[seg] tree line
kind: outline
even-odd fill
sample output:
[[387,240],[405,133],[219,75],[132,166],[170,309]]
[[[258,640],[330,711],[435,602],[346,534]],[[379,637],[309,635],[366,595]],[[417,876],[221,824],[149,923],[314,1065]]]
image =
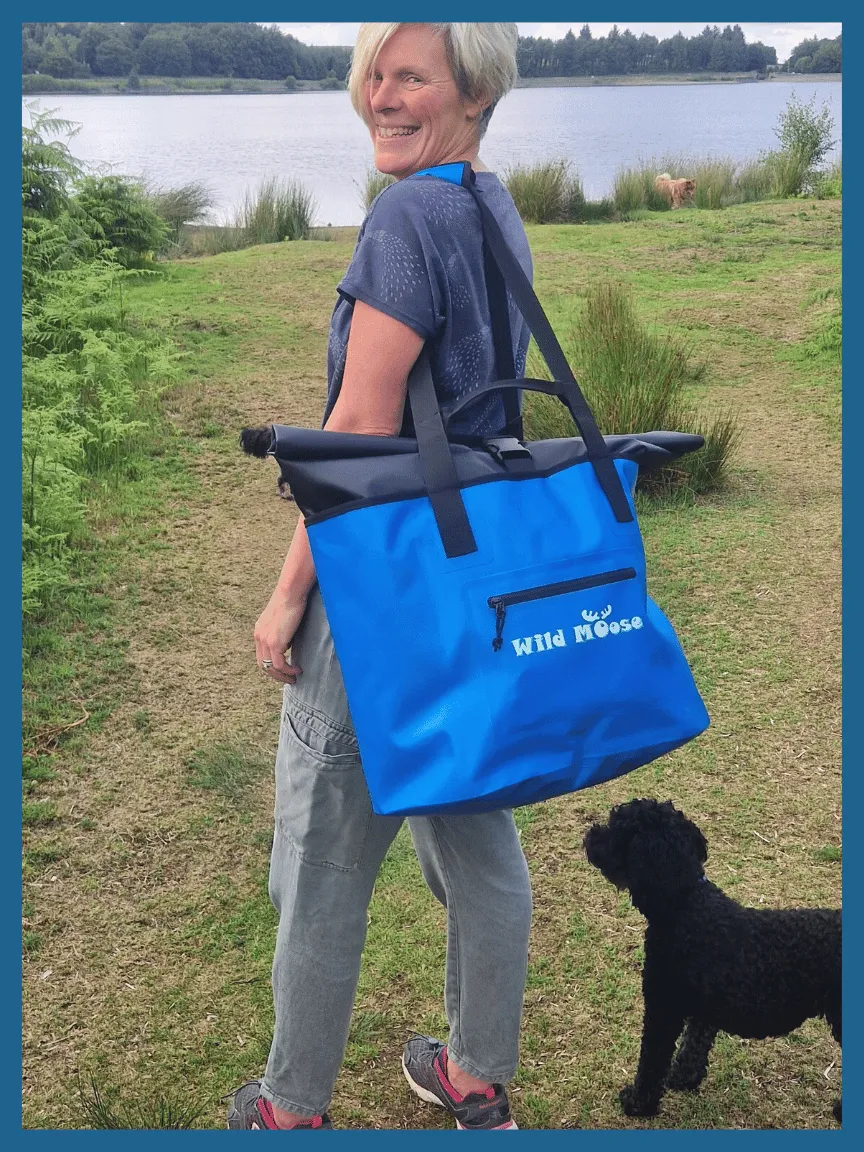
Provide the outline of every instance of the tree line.
[[812,39],[803,41],[793,49],[789,58],[782,67],[782,71],[796,73],[842,73],[842,34],[833,39]]
[[246,79],[284,80],[289,76],[304,80],[345,79],[350,63],[350,48],[309,46],[275,28],[252,23],[66,23],[25,23],[22,27],[22,70],[24,74],[43,73],[60,79],[96,76],[122,77],[131,74],[168,77],[234,77]]
[[707,25],[698,35],[688,38],[680,32],[664,40],[645,33],[637,37],[628,29],[621,32],[616,24],[605,37],[593,37],[589,24],[585,24],[576,36],[569,30],[561,40],[529,37],[520,38],[517,53],[519,74],[523,77],[544,77],[621,75],[643,73],[764,72],[768,65],[776,65],[776,49],[758,42],[747,44],[740,25],[720,27]]
[[[264,27],[256,23],[25,23],[22,27],[22,72],[47,74],[59,79],[99,76],[231,77],[268,80],[345,80],[350,64],[351,48],[308,46],[274,26]],[[540,37],[520,37],[517,52],[519,74],[523,78],[619,75],[644,73],[759,72],[777,68],[776,49],[761,42],[747,43],[740,25],[707,26],[698,34],[688,38],[679,32],[664,40],[644,33],[638,36],[615,25],[606,36],[595,37],[586,23],[576,35],[570,30],[559,41]],[[842,72],[842,36],[832,40],[805,40],[795,48],[780,72]]]

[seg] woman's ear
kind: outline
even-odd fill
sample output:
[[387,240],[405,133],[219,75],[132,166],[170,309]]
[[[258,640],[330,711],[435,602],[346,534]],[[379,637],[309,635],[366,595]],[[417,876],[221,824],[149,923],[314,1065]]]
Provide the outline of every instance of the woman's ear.
[[466,119],[472,122],[477,122],[488,107],[491,102],[488,99],[482,98],[477,100],[471,99],[464,99],[463,106],[465,111]]

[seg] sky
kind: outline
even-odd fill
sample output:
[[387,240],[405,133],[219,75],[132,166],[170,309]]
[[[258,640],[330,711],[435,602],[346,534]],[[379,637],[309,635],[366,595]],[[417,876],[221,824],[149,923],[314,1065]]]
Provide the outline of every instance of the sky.
[[[784,62],[797,44],[806,39],[832,39],[841,33],[841,23],[753,23],[741,22],[741,27],[748,43],[760,41],[776,48],[779,63]],[[330,45],[353,45],[359,24],[349,23],[278,23],[277,27],[307,44]],[[702,31],[706,23],[723,25],[729,21],[704,21],[691,23],[631,23],[619,22],[619,29],[628,28],[636,36],[646,33],[665,40],[680,30],[688,38]],[[576,35],[585,21],[574,23],[518,23],[519,34],[523,36],[542,36],[560,40],[571,27]],[[605,36],[614,24],[588,21],[594,37]]]

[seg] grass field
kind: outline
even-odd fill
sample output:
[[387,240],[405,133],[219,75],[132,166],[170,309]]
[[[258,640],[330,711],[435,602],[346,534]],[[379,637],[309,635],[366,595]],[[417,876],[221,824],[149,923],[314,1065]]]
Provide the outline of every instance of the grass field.
[[[185,354],[183,381],[165,398],[166,422],[158,453],[134,486],[104,496],[91,582],[99,610],[86,627],[70,619],[62,669],[28,705],[39,717],[25,808],[25,1127],[72,1128],[90,1124],[82,1104],[93,1088],[137,1125],[158,1124],[159,1106],[192,1107],[194,1127],[222,1127],[225,1092],[264,1068],[272,1021],[269,976],[276,921],[265,892],[280,689],[255,670],[252,626],[275,581],[297,512],[277,497],[274,468],[240,455],[237,429],[271,419],[314,426],[322,412],[327,328],[336,285],[352,253],[350,234],[332,238],[256,248],[170,266],[129,293],[130,322],[168,328]],[[565,325],[584,285],[611,273],[632,286],[643,319],[686,335],[709,366],[698,402],[738,409],[744,433],[728,490],[717,497],[643,512],[650,590],[677,627],[712,716],[712,728],[691,745],[617,782],[517,813],[536,894],[521,1066],[510,1097],[522,1128],[819,1128],[832,1126],[831,1102],[840,1089],[841,1057],[823,1022],[810,1022],[789,1037],[753,1043],[721,1035],[699,1095],[669,1095],[654,1121],[624,1120],[616,1091],[634,1075],[641,1024],[641,917],[585,862],[580,841],[589,823],[632,794],[670,798],[701,826],[709,841],[708,875],[735,897],[756,905],[838,905],[841,896],[839,351],[835,321],[840,263],[840,201],[789,201],[650,215],[623,224],[529,228],[539,293],[556,325]],[[338,1127],[440,1128],[444,1118],[409,1094],[397,1063],[408,1028],[442,1033],[443,913],[424,886],[403,828],[383,868],[370,912],[369,935],[349,1047],[331,1111]]]

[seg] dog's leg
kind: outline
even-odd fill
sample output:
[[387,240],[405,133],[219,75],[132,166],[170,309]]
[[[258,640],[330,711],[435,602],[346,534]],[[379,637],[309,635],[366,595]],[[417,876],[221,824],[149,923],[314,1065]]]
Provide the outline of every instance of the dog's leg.
[[684,1024],[684,1018],[676,1014],[674,1009],[665,1001],[654,1002],[646,996],[645,1009],[639,1064],[634,1082],[624,1087],[618,1095],[624,1113],[629,1116],[650,1116],[656,1113],[663,1094],[667,1075],[677,1041]]
[[717,1032],[716,1028],[691,1018],[688,1022],[666,1084],[668,1089],[683,1091],[695,1091],[703,1080],[707,1072],[709,1055]]

